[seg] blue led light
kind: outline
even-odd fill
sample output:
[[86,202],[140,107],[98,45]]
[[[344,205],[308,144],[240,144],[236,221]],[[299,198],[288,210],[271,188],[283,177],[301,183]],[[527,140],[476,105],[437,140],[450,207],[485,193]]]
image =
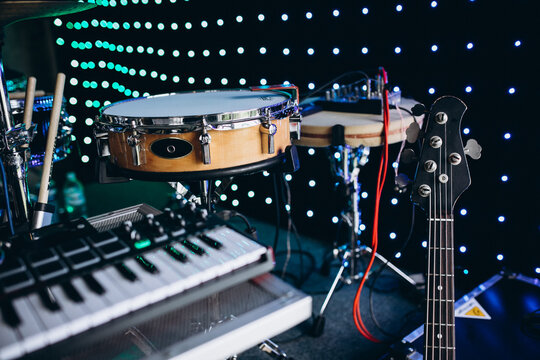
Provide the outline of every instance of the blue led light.
[[434,94],[435,93],[435,89],[433,88],[429,88],[428,91],[429,94]]
[[308,89],[313,90],[315,88],[315,84],[313,83],[309,83],[308,85]]
[[339,220],[337,216],[333,216],[332,219],[332,223],[336,224],[336,222],[337,224]]
[[259,50],[260,54],[266,54],[266,50],[267,51],[265,47],[261,47]]
[[188,79],[188,83],[190,84],[194,84],[195,82],[195,81],[194,77],[189,77]]
[[308,55],[313,55],[314,53],[314,49],[312,48],[308,48],[307,51]]
[[508,89],[508,93],[510,94],[514,94],[516,90],[514,90],[516,89],[512,87]]
[[398,199],[396,198],[392,198],[391,200],[391,204],[393,205],[397,205],[398,203]]
[[334,158],[336,159],[340,159],[341,158],[341,154],[339,152],[335,152],[334,154]]
[[290,174],[286,174],[285,176],[285,180],[287,181],[291,181],[292,179],[292,175]]
[[502,216],[502,215],[498,217],[498,221],[502,223],[506,221],[504,220],[506,220],[504,216]]
[[434,44],[434,45],[431,46],[431,50],[432,52],[436,52],[438,50],[438,46]]
[[366,227],[366,225],[364,224],[360,224],[359,228],[361,231],[365,231]]
[[288,15],[286,14],[282,14],[281,17],[282,21],[287,21],[288,19]]
[[422,240],[421,246],[425,248],[427,248],[428,243],[426,243],[428,242],[424,240],[423,242]]
[[241,23],[243,21],[243,17],[239,15],[236,17],[236,21],[239,23]]
[[508,177],[507,175],[503,175],[502,177],[501,175],[501,181],[503,182],[507,182],[509,178]]
[[236,199],[235,199],[231,202],[232,206],[236,206],[235,207],[239,205],[239,201]]
[[288,55],[290,54],[290,49],[286,48],[283,49],[283,54],[287,56]]
[[395,86],[393,89],[393,92],[400,92],[400,90],[399,86]]
[[466,46],[467,49],[469,50],[473,49],[474,45],[472,42],[469,42]]
[[332,13],[334,17],[338,17],[340,14],[339,10],[335,9]]
[[396,54],[400,54],[402,50],[400,47],[395,47],[394,51]]
[[208,26],[208,22],[204,20],[201,22],[201,27],[206,28]]
[[467,215],[468,212],[466,208],[465,210],[464,208],[460,210],[460,214],[463,216]]
[[273,198],[268,197],[265,199],[265,203],[267,204],[271,204],[273,200],[271,199]]
[[364,191],[364,192],[361,193],[361,197],[364,199],[366,199],[368,197],[368,193]]
[[264,14],[259,14],[258,16],[258,20],[260,21],[264,21],[265,19],[265,18]]
[[314,213],[312,210],[308,210],[306,213],[307,217],[311,217],[309,218],[313,217]]
[[238,185],[236,184],[232,184],[231,186],[231,190],[233,191],[237,191],[238,189]]
[[362,54],[367,54],[369,50],[368,49],[367,47],[363,47],[361,50]]
[[305,16],[306,16],[307,19],[312,19],[313,15],[311,12],[306,12]]
[[497,260],[502,261],[504,259],[504,255],[502,254],[498,254],[497,256]]
[[516,47],[522,46],[520,45],[522,44],[520,40],[516,40],[514,44],[515,48]]
[[369,13],[369,9],[365,7],[365,8],[362,9],[362,14],[367,15]]
[[255,196],[255,192],[253,191],[249,191],[247,194],[247,195],[249,198],[253,198]]
[[336,90],[338,90],[340,88],[339,84],[335,83],[333,85],[333,89]]
[[472,87],[470,86],[466,86],[465,91],[465,92],[470,93],[472,91]]
[[466,276],[467,275],[469,274],[469,270],[465,269],[464,268],[463,272]]
[[338,55],[340,53],[340,49],[338,48],[334,48],[333,50],[333,54],[336,55]]
[[308,149],[308,154],[310,155],[314,155],[315,153],[315,149],[311,148]]
[[239,84],[241,85],[245,85],[247,81],[245,80],[247,79],[242,78],[240,79],[239,80]]
[[315,187],[316,185],[316,181],[314,180],[310,180],[308,183],[309,186],[311,187]]
[[398,252],[394,255],[396,259],[397,258],[400,258],[402,254],[400,253],[402,252]]
[[540,267],[537,267],[535,270],[536,273],[539,274],[540,274]]
[[403,6],[401,4],[397,4],[399,5],[396,5],[396,10],[397,12],[401,12],[403,10]]
[[238,54],[243,54],[244,52],[244,48],[242,47],[238,47],[237,50]]
[[223,26],[224,22],[224,20],[222,19],[218,19],[217,21],[217,25],[219,26]]
[[263,79],[260,80],[260,85],[267,85],[267,80],[263,78]]
[[389,238],[392,239],[396,239],[397,236],[396,233],[392,232],[389,234]]
[[464,246],[460,246],[459,250],[461,253],[465,253],[467,250],[468,249]]
[[467,135],[470,134],[470,129],[468,128],[463,128],[463,134]]
[[437,1],[432,1],[431,4],[432,9],[433,8],[437,7],[438,4]]
[[220,196],[220,200],[222,201],[226,201],[227,199],[227,195],[225,194],[221,194]]
[[509,132],[505,133],[503,137],[505,138],[503,139],[509,140],[511,137],[511,133],[507,133]]

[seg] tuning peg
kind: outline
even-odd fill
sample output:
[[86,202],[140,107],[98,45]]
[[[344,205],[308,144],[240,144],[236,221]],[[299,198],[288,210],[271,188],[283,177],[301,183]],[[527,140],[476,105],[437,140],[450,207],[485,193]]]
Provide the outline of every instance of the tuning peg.
[[409,126],[406,131],[406,138],[407,142],[411,143],[415,143],[417,140],[419,136],[421,130],[419,124],[415,121],[409,125]]
[[411,108],[411,111],[414,116],[420,116],[425,114],[426,112],[426,107],[422,104],[418,103]]
[[417,161],[417,158],[415,153],[414,150],[410,149],[404,149],[401,155],[400,160],[405,164],[410,164]]
[[466,155],[470,156],[472,159],[477,160],[481,157],[481,152],[482,148],[475,139],[469,139],[467,142],[465,148],[464,146],[464,151]]

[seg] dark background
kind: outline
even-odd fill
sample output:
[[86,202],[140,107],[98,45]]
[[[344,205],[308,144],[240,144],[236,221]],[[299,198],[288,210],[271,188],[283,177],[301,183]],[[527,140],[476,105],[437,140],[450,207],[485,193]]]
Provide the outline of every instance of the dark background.
[[[67,170],[75,170],[87,189],[89,216],[145,200],[159,205],[172,195],[164,184],[139,182],[97,186],[94,175],[95,143],[85,144],[83,138],[92,136],[92,121],[104,104],[144,95],[183,91],[242,87],[238,80],[245,79],[245,86],[259,85],[263,78],[271,85],[288,81],[298,86],[302,95],[308,94],[308,83],[317,87],[348,71],[360,69],[375,77],[379,65],[388,70],[390,85],[400,87],[403,96],[413,98],[429,107],[440,95],[455,95],[468,105],[462,125],[470,130],[462,139],[476,138],[484,149],[480,161],[469,161],[472,185],[456,204],[456,270],[459,284],[473,285],[504,268],[534,276],[540,272],[539,252],[537,111],[536,106],[538,71],[534,48],[538,45],[533,28],[535,11],[532,1],[438,1],[435,7],[433,1],[231,1],[123,1],[100,1],[95,9],[61,17],[20,22],[7,28],[3,62],[7,68],[38,77],[38,88],[52,92],[56,71],[63,71],[67,76],[65,93],[76,139],[70,157],[56,165],[54,176],[60,187]],[[301,167],[291,180],[293,218],[300,232],[331,244],[338,228],[330,219],[338,214],[340,205],[330,175],[327,149],[318,149],[310,156],[305,148],[299,148]],[[411,216],[410,193],[398,194],[393,189],[394,173],[390,170],[382,201],[380,228],[380,251],[397,265],[413,271],[422,271],[425,262],[422,241],[428,239],[423,214],[417,211],[414,235],[399,259],[393,257],[408,235]],[[232,207],[232,200],[239,200],[238,210],[252,217],[275,222],[274,204],[266,205],[265,198],[274,196],[271,178],[256,174],[235,179],[236,191],[228,190],[221,206]],[[360,203],[366,230],[360,238],[369,245],[377,167],[381,149],[372,148],[369,163],[361,170],[360,183],[369,196]],[[390,146],[391,160],[396,158],[399,143]],[[317,181],[314,188],[307,186],[310,179]],[[305,215],[308,209],[315,213],[310,219]],[[245,49],[243,55],[236,52],[239,45]],[[390,205],[391,198],[399,199],[397,205]],[[249,190],[256,192],[253,198],[246,196]],[[291,49],[289,55],[283,55],[283,48]],[[308,55],[307,48],[314,48],[314,55]],[[396,239],[388,238],[391,231],[396,233]],[[457,250],[460,246],[467,246],[464,253]],[[288,21],[281,20],[282,14],[288,14]],[[221,48],[227,52],[223,57],[218,54]],[[460,215],[461,209],[467,209],[467,216]],[[306,19],[306,12],[312,12],[312,19]],[[258,14],[264,14],[264,21],[258,21]],[[333,55],[333,48],[339,48],[339,55]],[[411,176],[414,169],[403,167]],[[262,46],[268,51],[263,55],[259,50]],[[235,21],[238,15],[244,17],[242,22]],[[191,30],[185,27],[186,22],[193,24]],[[203,55],[204,49],[210,51],[208,58]],[[146,76],[140,76],[140,69],[146,70]],[[187,57],[190,50],[194,50],[194,57]],[[109,62],[118,69],[107,69]]]

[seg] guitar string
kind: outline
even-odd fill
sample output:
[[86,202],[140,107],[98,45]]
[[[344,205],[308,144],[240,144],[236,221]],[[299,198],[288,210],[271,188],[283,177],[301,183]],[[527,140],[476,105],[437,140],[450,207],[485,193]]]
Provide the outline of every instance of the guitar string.
[[[438,327],[437,340],[439,359],[441,359],[442,355],[441,353],[442,349],[441,345],[442,335],[442,280],[441,282],[442,274],[442,251],[443,253],[442,244],[442,233],[443,229],[442,212],[442,202],[443,198],[442,195],[443,185],[440,180],[440,177],[442,173],[442,148],[439,148],[439,164],[438,168],[439,170],[439,174],[438,179],[435,179],[439,197],[438,206],[439,213],[435,220],[439,222],[438,231],[439,231],[438,236],[438,248],[437,250],[439,258],[438,271],[438,280],[436,275],[435,279],[438,283],[437,287],[438,305]],[[445,145],[446,147],[446,139],[444,139]]]
[[[449,289],[450,296],[449,307],[449,319],[451,322],[451,326],[449,326],[450,335],[451,335],[450,339],[449,344],[452,348],[452,355],[450,359],[451,360],[455,359],[456,355],[455,344],[455,339],[454,300],[454,280],[455,282],[454,273],[454,251],[452,251],[450,255],[451,262],[449,260],[450,270],[452,275],[450,284]],[[453,202],[453,165],[450,165],[450,201]],[[454,249],[454,221],[451,221],[450,228],[450,246]],[[450,218],[453,219],[453,204],[450,204]]]
[[[434,329],[432,330],[433,324],[429,322],[430,318],[430,312],[432,311],[434,299],[432,295],[430,300],[431,291],[433,291],[431,285],[432,271],[431,267],[432,259],[433,238],[432,233],[432,223],[431,219],[433,218],[432,207],[432,193],[434,196],[434,191],[429,194],[429,208],[428,215],[429,213],[428,224],[428,252],[427,283],[427,287],[426,296],[427,294],[426,305],[427,309],[426,314],[425,339],[425,347],[426,357],[427,359],[430,346],[429,340],[430,334],[432,338],[433,337]],[[433,351],[431,351],[432,355],[433,357]],[[431,344],[433,343],[433,339],[432,340]]]
[[[448,188],[449,178],[445,184],[444,182],[445,204],[445,219],[444,230],[445,252],[445,277],[444,297],[445,319],[445,347],[446,359],[450,359],[449,358],[448,334],[449,326],[448,322],[449,318],[448,310],[449,312],[448,303],[448,256],[449,252],[448,235],[448,216],[449,212],[448,193]],[[445,172],[444,172],[448,177],[448,158],[447,135],[447,127],[448,121],[444,125],[444,164]]]

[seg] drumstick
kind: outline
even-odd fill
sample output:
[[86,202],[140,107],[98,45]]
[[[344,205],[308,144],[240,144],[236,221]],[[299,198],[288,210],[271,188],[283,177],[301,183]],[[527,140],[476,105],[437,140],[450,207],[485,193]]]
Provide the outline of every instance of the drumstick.
[[45,152],[39,193],[38,198],[38,203],[46,204],[48,200],[49,186],[49,180],[52,167],[52,163],[56,137],[57,135],[59,120],[63,99],[63,94],[66,76],[62,73],[58,73],[57,77],[52,109],[50,117],[50,123],[47,136]]
[[36,78],[32,76],[28,78],[27,83],[24,112],[23,117],[23,121],[25,125],[26,130],[29,130],[31,126],[33,113],[34,103],[36,84]]

